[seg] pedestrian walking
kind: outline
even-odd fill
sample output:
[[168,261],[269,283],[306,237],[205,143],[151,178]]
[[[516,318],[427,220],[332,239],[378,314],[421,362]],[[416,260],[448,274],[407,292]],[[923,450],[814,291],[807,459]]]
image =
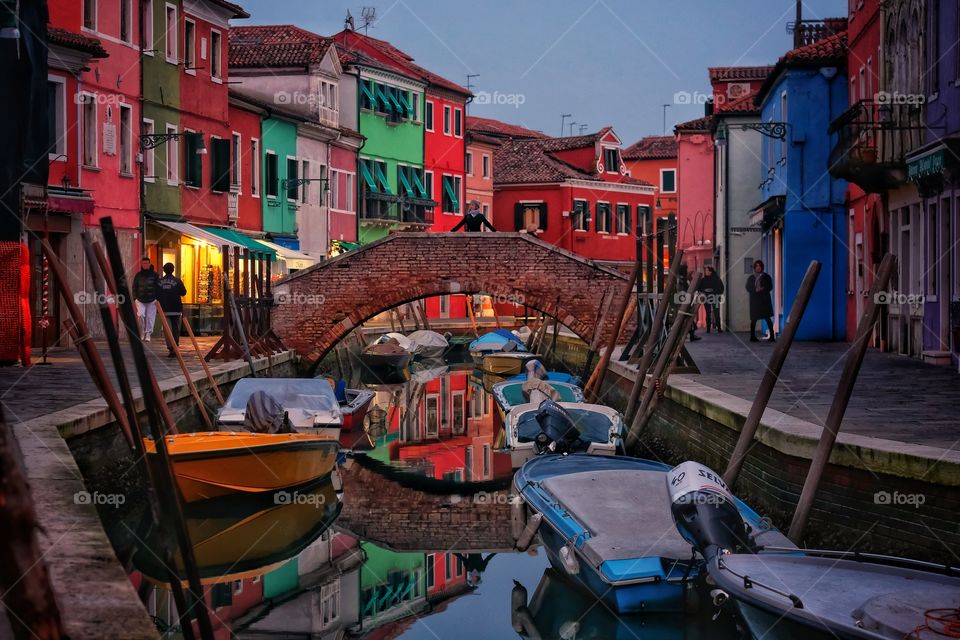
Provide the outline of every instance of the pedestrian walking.
[[485,225],[491,231],[497,231],[487,219],[480,209],[480,202],[477,200],[472,200],[469,204],[465,217],[450,231],[454,232],[459,231],[460,228],[465,226],[467,232],[480,232]]
[[[688,268],[686,263],[682,263],[678,269],[678,286],[677,291],[685,295],[689,285],[689,275]],[[692,342],[701,340],[700,336],[696,335],[696,319],[694,318],[688,333],[689,340]],[[679,321],[678,317],[675,321]]]
[[[184,283],[174,275],[175,266],[171,263],[165,263],[163,267],[164,276],[159,279],[158,288],[158,300],[170,327],[174,342],[179,347],[182,319],[183,307],[182,297],[186,295],[186,289]],[[175,357],[174,344],[168,344],[168,357]]]
[[720,317],[720,303],[725,289],[722,280],[711,265],[705,268],[705,274],[700,283],[699,290],[704,296],[704,305],[706,313],[706,333],[711,333],[711,327],[714,327],[719,334],[723,331],[721,326]]
[[156,318],[156,304],[159,282],[159,277],[152,264],[149,257],[145,256],[141,260],[141,268],[134,277],[132,287],[136,311],[140,325],[141,339],[145,342],[150,342]]
[[769,341],[775,341],[773,319],[773,307],[771,293],[773,287],[772,278],[765,272],[764,263],[760,260],[756,260],[753,265],[754,273],[748,279],[745,287],[749,295],[751,336],[749,341],[757,343],[756,329],[757,323],[761,320],[765,321],[769,331]]

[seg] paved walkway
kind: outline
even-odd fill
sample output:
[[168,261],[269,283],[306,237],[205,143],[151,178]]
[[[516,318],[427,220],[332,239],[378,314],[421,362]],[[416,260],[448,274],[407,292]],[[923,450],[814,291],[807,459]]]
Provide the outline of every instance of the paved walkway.
[[[39,365],[40,357],[35,357],[33,366],[29,368],[13,367],[0,367],[0,405],[8,423],[22,422],[101,397],[75,348],[57,350],[48,356],[49,365]],[[159,383],[183,374],[176,359],[167,357],[167,350],[162,340],[155,340],[149,343],[150,364]],[[191,373],[202,372],[202,368],[188,338],[183,338],[181,348],[185,360]],[[128,374],[136,396],[140,395],[132,357],[124,343],[125,360]],[[111,359],[106,343],[101,341],[98,345],[98,350],[118,393]],[[197,339],[202,353],[206,353],[217,340],[218,336],[199,336]],[[209,366],[214,367],[221,361],[213,361]],[[34,351],[35,356],[39,356],[39,351]]]
[[[954,368],[930,365],[911,358],[869,349],[866,356],[843,421],[842,432],[949,449],[960,447],[960,375]],[[849,345],[845,343],[823,343],[795,342],[790,351],[769,407],[817,425],[823,426],[836,389]],[[686,344],[701,371],[700,375],[682,376],[732,395],[752,401],[772,352],[773,345],[765,342],[749,343],[747,334],[704,334],[700,332],[704,340]]]

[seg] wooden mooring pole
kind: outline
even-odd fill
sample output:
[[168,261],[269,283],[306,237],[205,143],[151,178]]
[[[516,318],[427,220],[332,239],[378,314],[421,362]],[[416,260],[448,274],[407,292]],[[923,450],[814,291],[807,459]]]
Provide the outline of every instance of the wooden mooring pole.
[[200,349],[195,334],[185,313],[181,319],[193,346],[196,355],[204,371],[209,384],[221,406],[226,403],[219,388]]
[[683,256],[683,250],[679,249],[676,258],[670,268],[669,275],[667,280],[657,308],[650,332],[643,347],[641,359],[638,365],[637,374],[630,395],[624,417],[627,424],[631,424],[635,415],[637,404],[647,373],[653,361],[655,348],[667,317],[667,311],[673,303],[673,297],[679,277],[679,269]]
[[875,282],[868,295],[867,306],[860,320],[855,339],[849,349],[839,383],[807,475],[789,531],[789,538],[799,544],[802,539],[818,488],[821,479],[834,445],[869,343],[869,339],[880,311],[880,305],[876,299],[878,293],[886,291],[896,266],[896,258],[891,254],[886,254],[881,262]]
[[771,397],[792,344],[817,280],[822,264],[814,259],[810,264],[792,306],[783,330],[771,355],[749,413],[740,432],[739,438],[724,475],[724,479],[729,487],[734,487],[744,461],[756,434],[763,414]]
[[156,310],[157,316],[160,321],[166,339],[168,343],[168,347],[172,352],[177,360],[190,393],[194,400],[204,424],[209,431],[214,431],[215,429],[205,405],[193,380],[190,372],[180,350],[179,346],[176,342],[171,326],[164,313],[159,301],[155,301]]
[[588,391],[587,402],[595,402],[601,392],[609,364],[619,336],[621,326],[624,320],[641,268],[641,262],[638,258],[634,263],[627,281],[624,286],[616,313],[612,321],[611,331],[604,351],[598,366],[599,372],[596,377],[596,382]]

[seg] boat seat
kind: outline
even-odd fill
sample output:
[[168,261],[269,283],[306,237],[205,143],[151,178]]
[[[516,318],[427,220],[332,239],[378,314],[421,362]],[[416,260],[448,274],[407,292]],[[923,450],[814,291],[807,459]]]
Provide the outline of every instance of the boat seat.
[[589,532],[590,536],[580,549],[582,556],[596,567],[607,561],[651,557],[686,560],[692,556],[691,545],[681,537],[676,528],[670,509],[670,503],[664,472],[648,470],[607,470],[562,475],[549,478],[541,483],[542,487]]
[[347,401],[346,386],[346,380],[338,380],[335,385],[334,390],[336,398],[339,403],[344,403]]

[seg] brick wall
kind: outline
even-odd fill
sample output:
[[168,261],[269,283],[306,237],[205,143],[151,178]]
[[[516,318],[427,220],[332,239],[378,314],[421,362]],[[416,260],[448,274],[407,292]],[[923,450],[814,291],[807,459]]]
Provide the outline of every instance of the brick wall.
[[[285,344],[304,356],[308,368],[318,361],[334,344],[356,326],[384,310],[415,299],[449,293],[487,293],[499,299],[515,301],[555,317],[575,333],[589,342],[593,338],[606,294],[618,299],[627,276],[615,270],[605,267],[521,233],[398,233],[306,270],[295,273],[275,287],[277,303],[272,315],[273,327]],[[605,338],[614,321],[609,317],[599,328]]]

